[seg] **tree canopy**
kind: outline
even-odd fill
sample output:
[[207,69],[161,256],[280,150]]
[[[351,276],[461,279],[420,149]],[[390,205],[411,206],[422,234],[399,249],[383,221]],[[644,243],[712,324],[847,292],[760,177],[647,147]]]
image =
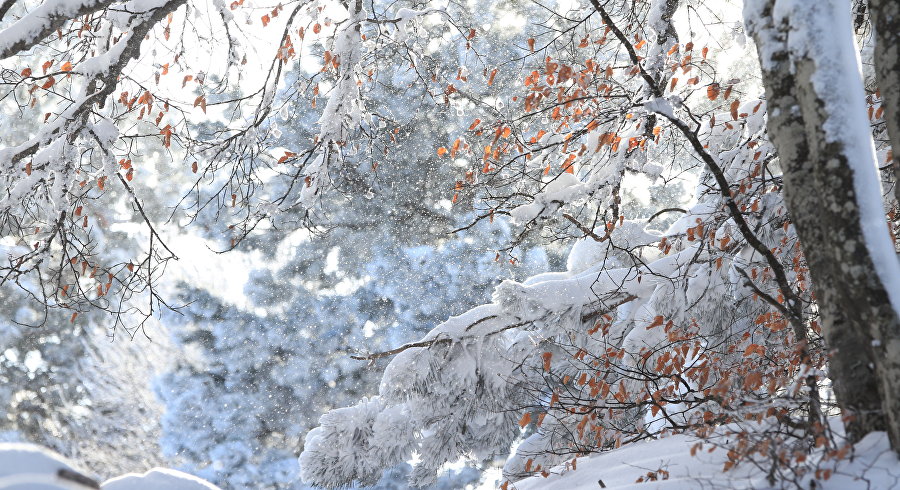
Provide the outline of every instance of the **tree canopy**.
[[[111,366],[131,366],[135,339],[163,334],[142,360],[148,367],[169,357],[152,384],[165,416],[145,388],[136,388],[143,411],[109,408],[125,424],[147,415],[147,454],[232,488],[410,484],[415,487],[464,485],[492,466],[502,466],[501,488],[560,467],[575,469],[579,458],[648,439],[683,433],[728,450],[724,471],[746,464],[762,468],[770,485],[829,479],[821,468],[846,457],[871,432],[886,431],[894,451],[900,449],[900,266],[898,251],[900,158],[891,149],[900,137],[900,12],[894,2],[769,0],[573,0],[549,2],[298,0],[289,2],[160,0],[9,0],[0,7],[0,90],[6,123],[0,134],[0,279],[4,318],[1,380],[38,380],[52,390],[10,388],[5,428],[67,454],[66,436],[100,424],[94,412],[135,381],[126,369],[104,381],[104,368],[73,369],[68,360],[109,356]],[[197,275],[184,274],[181,257],[191,245],[208,248],[223,258]],[[75,398],[69,416],[45,406]],[[461,462],[474,469],[447,473],[446,466]]]

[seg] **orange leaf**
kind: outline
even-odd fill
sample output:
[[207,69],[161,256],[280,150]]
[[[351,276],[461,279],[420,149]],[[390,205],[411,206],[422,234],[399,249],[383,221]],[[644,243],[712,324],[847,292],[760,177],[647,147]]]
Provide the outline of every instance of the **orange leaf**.
[[535,46],[535,39],[533,38],[529,38],[527,41],[530,51],[534,52]]
[[261,18],[262,23],[264,27],[267,26],[270,21],[270,16],[268,15],[263,15]]
[[542,354],[543,366],[544,371],[549,372],[551,364],[552,354],[551,352],[545,352]]
[[437,154],[440,156],[444,156],[448,151],[447,148],[443,147],[439,147],[437,150]]
[[711,83],[707,88],[707,97],[712,101],[716,100],[720,92],[720,87],[718,83]]
[[562,167],[563,171],[570,174],[574,174],[574,160],[577,154],[573,153],[563,162]]
[[41,88],[46,90],[50,88],[55,84],[55,80],[54,77],[50,76],[42,86]]
[[636,49],[641,49],[645,44],[646,46],[646,40],[642,40],[640,41],[634,45],[635,50]]
[[60,67],[60,71],[67,72],[72,70],[72,66],[71,62],[67,61]]
[[664,321],[664,317],[660,315],[656,315],[658,316],[655,316],[654,321],[646,327],[648,330],[659,326],[663,325]]
[[164,146],[168,148],[171,144],[171,136],[173,132],[171,125],[167,124],[160,132],[161,135],[163,135],[164,142]]
[[738,110],[740,105],[740,101],[736,99],[731,103],[730,108],[731,115],[734,121],[738,119]]
[[761,356],[765,355],[765,348],[758,344],[750,344],[745,350],[743,354],[744,357],[747,357],[755,353]]
[[695,443],[697,444],[692,445],[690,452],[691,456],[695,456],[698,450],[703,448],[702,447],[702,442]]
[[521,418],[519,422],[520,427],[524,428],[526,426],[531,422],[531,414],[530,412],[526,412]]
[[31,76],[32,72],[31,68],[26,68],[21,71],[21,76],[23,77],[27,77]]
[[491,71],[488,81],[488,84],[489,86],[493,84],[495,77],[499,69],[495,68]]
[[195,107],[200,106],[204,113],[206,113],[206,101],[205,96],[201,95],[196,98],[194,103],[193,106]]
[[758,388],[762,383],[762,373],[754,371],[747,374],[744,380],[743,388],[753,390]]
[[481,120],[477,118],[476,118],[469,127],[469,129],[467,130],[471,131],[475,129],[481,122]]

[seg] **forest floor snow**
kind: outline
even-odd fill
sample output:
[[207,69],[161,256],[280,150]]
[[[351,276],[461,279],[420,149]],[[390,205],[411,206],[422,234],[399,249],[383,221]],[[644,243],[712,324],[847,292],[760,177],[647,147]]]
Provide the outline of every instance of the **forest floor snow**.
[[[574,470],[568,465],[554,468],[546,478],[538,476],[519,481],[509,487],[519,490],[598,490],[602,488],[620,490],[625,489],[658,490],[735,489],[812,488],[819,490],[877,490],[900,489],[900,461],[891,449],[885,432],[870,433],[856,445],[852,456],[840,461],[820,465],[821,469],[831,469],[830,479],[817,478],[814,484],[815,474],[803,476],[797,483],[769,485],[764,470],[749,464],[742,464],[728,471],[723,471],[727,450],[720,448],[708,453],[709,445],[691,457],[691,448],[699,440],[685,435],[675,435],[655,440],[629,444],[615,450],[578,459]],[[648,474],[655,475],[654,482]]]
[[[764,470],[749,464],[743,464],[725,472],[722,467],[727,460],[726,450],[719,448],[709,453],[710,444],[691,457],[691,449],[699,440],[685,435],[675,435],[655,440],[629,444],[616,450],[577,459],[577,470],[568,465],[552,469],[548,477],[533,477],[518,482],[511,486],[517,490],[596,490],[601,488],[623,490],[767,489],[773,487],[767,482]],[[219,488],[196,477],[175,470],[154,469],[142,474],[127,474],[99,484],[63,457],[47,449],[32,444],[0,443],[0,489],[17,490],[144,490],[155,489],[182,490],[215,490]],[[900,488],[900,461],[890,448],[886,433],[872,433],[856,444],[852,456],[840,461],[820,465],[821,469],[831,469],[831,476],[827,480],[820,478],[811,483],[815,475],[808,475],[797,482],[801,488],[814,488],[818,490],[876,490]],[[793,488],[793,483],[789,485],[780,484],[775,487]]]
[[15,443],[0,443],[0,489],[7,490],[86,490],[91,489],[114,490],[219,490],[216,486],[194,476],[175,470],[156,468],[142,474],[133,473],[114,478],[101,484],[60,455],[48,449],[33,444]]

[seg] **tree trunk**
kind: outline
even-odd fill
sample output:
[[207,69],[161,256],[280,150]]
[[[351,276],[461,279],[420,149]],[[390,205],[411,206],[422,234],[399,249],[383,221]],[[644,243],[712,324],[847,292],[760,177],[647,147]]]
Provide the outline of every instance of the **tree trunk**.
[[892,165],[894,170],[894,194],[900,203],[900,0],[870,0],[870,7],[869,11],[875,33],[874,59],[876,79],[881,95],[884,108],[884,118],[887,126],[887,130],[893,151]]
[[[856,58],[847,2],[823,0],[778,18],[772,17],[776,0],[748,1],[745,16],[751,35],[755,38],[761,61],[769,115],[769,136],[776,146],[784,176],[786,202],[804,249],[831,357],[829,372],[839,406],[845,415],[852,415],[847,422],[848,439],[855,442],[871,431],[888,430],[893,447],[900,447],[900,322],[880,272],[885,257],[873,255],[872,226],[864,230],[863,219],[872,220],[871,193],[881,200],[869,129],[864,114],[862,82],[855,63],[851,67],[847,60]],[[874,176],[875,188],[861,192],[863,182],[871,183]]]

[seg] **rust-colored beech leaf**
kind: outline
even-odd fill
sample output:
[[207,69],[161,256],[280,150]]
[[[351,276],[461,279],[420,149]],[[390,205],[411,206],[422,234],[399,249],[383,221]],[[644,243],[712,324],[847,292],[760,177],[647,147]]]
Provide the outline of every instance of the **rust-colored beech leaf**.
[[531,412],[527,412],[520,418],[519,423],[520,427],[524,428],[525,427],[531,422]]
[[545,372],[549,372],[550,370],[552,356],[552,352],[545,352],[542,354],[543,368]]

